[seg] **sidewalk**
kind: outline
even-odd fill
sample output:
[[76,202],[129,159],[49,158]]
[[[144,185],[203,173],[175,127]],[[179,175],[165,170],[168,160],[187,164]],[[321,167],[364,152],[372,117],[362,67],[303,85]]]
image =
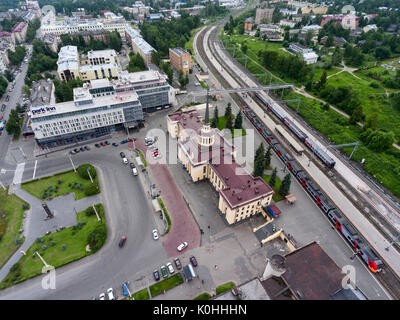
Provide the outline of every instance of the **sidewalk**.
[[76,224],[76,215],[75,213],[83,210],[90,206],[101,202],[99,195],[84,198],[76,201],[73,193],[63,196],[58,197],[46,202],[51,211],[55,214],[54,218],[45,221],[46,214],[42,206],[42,201],[33,196],[18,186],[15,186],[14,189],[17,196],[30,204],[30,209],[25,213],[26,217],[23,221],[22,227],[24,231],[22,236],[25,236],[25,241],[21,246],[0,270],[0,280],[1,282],[8,273],[10,269],[22,256],[21,251],[27,251],[37,238],[43,236],[48,231],[54,232],[56,228],[60,226],[69,227]]

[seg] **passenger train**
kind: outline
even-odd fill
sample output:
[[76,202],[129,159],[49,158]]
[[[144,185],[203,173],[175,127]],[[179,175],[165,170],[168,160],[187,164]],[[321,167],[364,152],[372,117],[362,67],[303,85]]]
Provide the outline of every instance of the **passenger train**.
[[335,166],[335,162],[323,149],[318,146],[316,142],[315,142],[304,133],[281,111],[269,104],[262,95],[257,92],[255,92],[256,97],[266,106],[268,111],[269,110],[274,113],[274,115],[288,127],[291,132],[313,152],[315,156],[319,158],[328,168],[332,168]]
[[[379,258],[362,237],[357,232],[344,216],[339,209],[335,207],[327,197],[307,174],[293,157],[289,154],[285,150],[272,134],[249,107],[245,106],[241,109],[245,115],[265,139],[269,143],[276,153],[295,177],[314,200],[320,208],[327,216],[332,223],[340,232],[353,249],[355,253],[359,255],[373,273],[380,272],[383,264]],[[308,141],[306,135],[303,141]]]

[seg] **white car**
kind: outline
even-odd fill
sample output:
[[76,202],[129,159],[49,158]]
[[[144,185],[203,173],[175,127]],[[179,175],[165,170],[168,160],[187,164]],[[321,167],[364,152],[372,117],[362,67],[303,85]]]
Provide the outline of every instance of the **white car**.
[[101,293],[99,296],[99,300],[105,300],[105,293]]
[[166,265],[171,275],[172,274],[175,272],[175,271],[171,263],[169,261]]
[[180,244],[177,248],[177,249],[179,252],[185,249],[188,245],[188,243],[186,242],[184,242]]
[[124,164],[128,164],[128,162],[127,158],[124,157],[122,160]]
[[134,176],[137,176],[138,174],[138,172],[136,168],[137,167],[133,168],[132,167],[132,172]]
[[113,289],[111,288],[110,287],[107,291],[108,296],[109,300],[115,300],[114,294],[113,293]]
[[158,232],[157,229],[153,229],[155,230],[152,230],[153,238],[154,240],[158,240],[159,238]]

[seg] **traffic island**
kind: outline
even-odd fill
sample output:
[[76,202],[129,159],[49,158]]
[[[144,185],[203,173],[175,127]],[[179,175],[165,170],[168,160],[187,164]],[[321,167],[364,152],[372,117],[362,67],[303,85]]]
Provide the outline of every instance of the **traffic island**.
[[152,297],[154,297],[175,287],[183,283],[184,281],[179,273],[176,274],[151,286],[150,287],[150,292]]
[[74,193],[76,201],[77,200],[100,193],[100,189],[96,170],[91,164],[83,164],[78,167],[76,172],[72,170],[64,172],[51,176],[34,180],[28,182],[22,183],[21,188],[37,198],[41,200],[47,200],[70,193]]
[[[106,240],[107,236],[107,232],[103,204],[96,204],[94,209],[90,207],[76,214],[77,224],[73,226],[57,231],[36,239],[19,261],[11,267],[10,271],[0,284],[0,289],[6,288],[41,274],[44,266],[42,259],[49,265],[56,268],[90,255],[96,252],[102,247]],[[88,244],[90,248],[90,252],[86,250]]]
[[229,282],[224,284],[223,284],[217,287],[216,288],[216,295],[222,294],[223,293],[231,289],[235,286],[235,283],[233,282]]
[[30,208],[30,205],[15,195],[8,195],[8,188],[6,189],[0,188],[0,267],[2,267],[24,242],[24,238],[20,237],[20,230],[22,227],[24,212]]

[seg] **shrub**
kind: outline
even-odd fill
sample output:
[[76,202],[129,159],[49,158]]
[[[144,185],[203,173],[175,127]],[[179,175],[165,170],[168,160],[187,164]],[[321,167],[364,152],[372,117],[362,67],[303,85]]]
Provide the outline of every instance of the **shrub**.
[[37,238],[36,241],[38,243],[42,243],[44,240],[40,238]]
[[23,210],[25,211],[29,209],[29,205],[25,204],[23,204],[22,207]]
[[57,183],[60,184],[63,182],[62,180],[58,180]]
[[18,262],[16,263],[10,268],[10,272],[14,272],[20,269],[20,265]]
[[45,246],[44,244],[42,247],[43,250],[46,250],[47,248],[46,244]]
[[87,186],[84,190],[85,195],[88,196],[94,195],[100,193],[100,189],[99,189],[98,185],[92,184],[89,186]]
[[17,238],[15,241],[16,245],[18,245],[22,243],[22,239]]
[[53,247],[56,245],[56,242],[53,241],[49,244]]
[[88,207],[85,211],[85,212],[87,216],[91,216],[95,214],[95,212],[93,208],[94,207]]
[[64,252],[67,248],[67,247],[64,243],[61,247],[61,248]]
[[77,171],[80,177],[87,180],[91,180],[90,179],[88,172],[88,168],[92,179],[95,179],[97,175],[97,173],[95,169],[92,165],[88,164],[82,164],[84,165],[80,165],[77,169]]
[[107,231],[105,225],[101,224],[103,225],[98,225],[88,236],[87,241],[89,245],[91,250],[93,253],[97,251],[101,248],[105,241],[107,236]]

